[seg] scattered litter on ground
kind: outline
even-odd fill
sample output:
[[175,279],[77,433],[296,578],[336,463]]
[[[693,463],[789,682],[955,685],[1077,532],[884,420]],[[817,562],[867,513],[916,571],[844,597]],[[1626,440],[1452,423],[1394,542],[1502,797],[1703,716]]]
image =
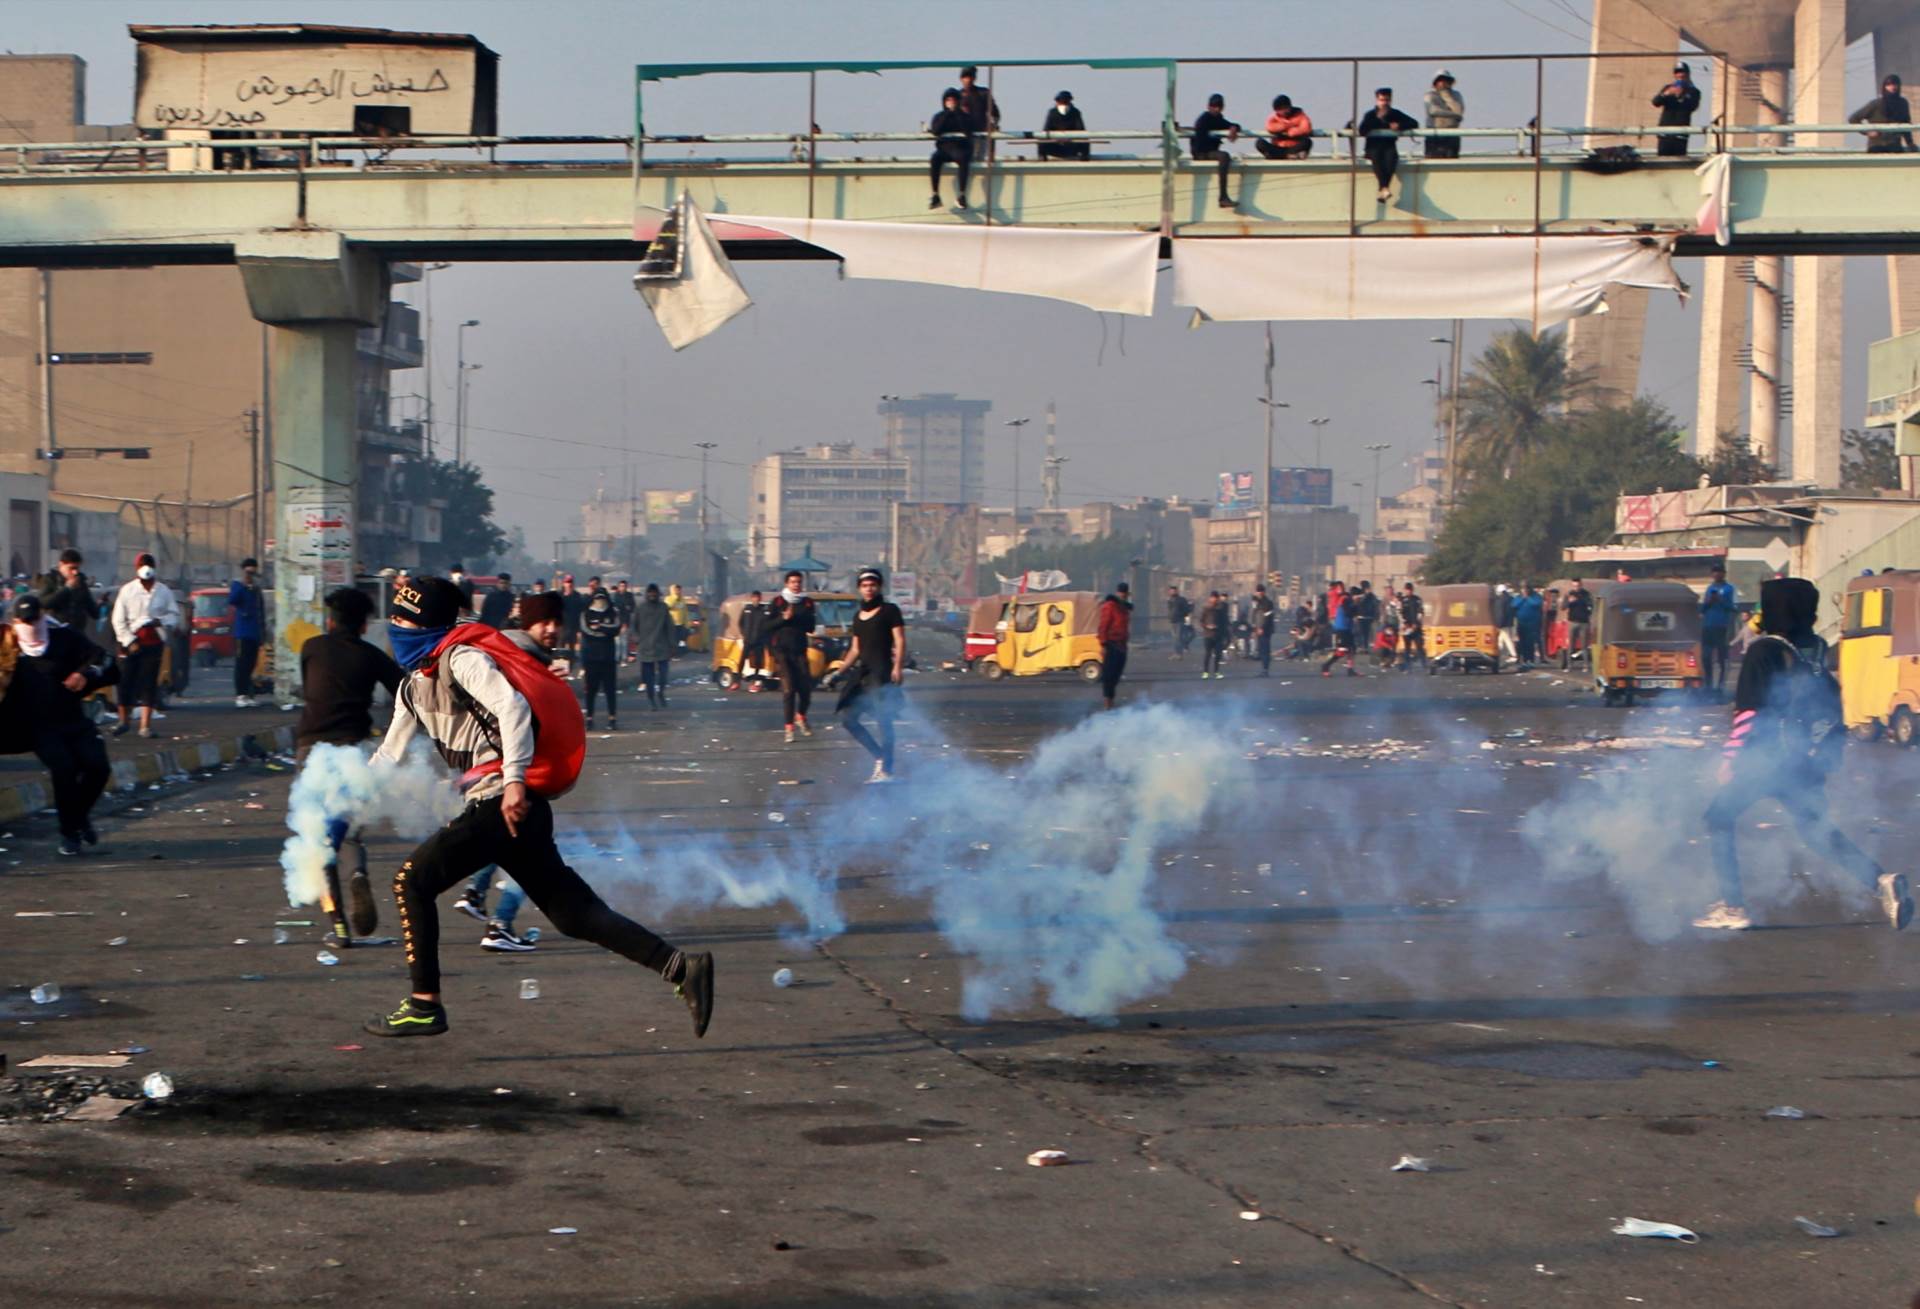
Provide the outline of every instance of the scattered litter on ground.
[[1424,1158],[1403,1154],[1390,1170],[1396,1172],[1415,1172],[1426,1173],[1431,1171],[1431,1162]]
[[1673,1224],[1628,1217],[1612,1229],[1613,1233],[1634,1237],[1645,1237],[1675,1240],[1684,1243],[1697,1243],[1699,1239],[1697,1234],[1686,1228]]
[[16,911],[14,917],[23,919],[38,918],[89,917],[94,916],[93,911]]
[[65,1120],[77,1122],[100,1122],[113,1121],[140,1102],[132,1099],[122,1099],[114,1096],[95,1094],[65,1114]]
[[338,1052],[358,1052],[364,1049],[363,1045],[352,1043],[335,1045],[333,1049]]
[[1776,1105],[1766,1111],[1764,1117],[1793,1120],[1805,1119],[1807,1115],[1805,1111],[1797,1107],[1788,1105]]
[[55,983],[43,983],[33,987],[29,994],[33,1003],[40,1005],[56,1003],[61,999],[62,993],[60,986]]
[[174,1083],[168,1075],[156,1071],[146,1076],[140,1083],[141,1092],[148,1100],[163,1101],[171,1097],[174,1092]]
[[530,978],[521,980],[519,987],[519,997],[523,1000],[537,1000],[541,995],[539,980]]
[[339,958],[331,952],[323,949],[316,953],[316,962],[323,966],[336,966],[339,962]]
[[125,936],[119,936],[109,940],[106,944],[110,947],[116,947],[128,944],[129,938]]
[[1071,1162],[1068,1154],[1064,1151],[1056,1149],[1041,1149],[1028,1154],[1026,1162],[1030,1165],[1036,1167],[1061,1166]]
[[1810,1236],[1818,1238],[1834,1238],[1843,1235],[1841,1230],[1818,1223],[1803,1216],[1795,1216],[1792,1221],[1801,1231]]
[[578,1229],[570,1226],[559,1226],[548,1229],[550,1234],[561,1235],[570,1235],[577,1234]]
[[775,971],[772,977],[772,982],[775,987],[782,988],[790,987],[794,980],[794,975],[790,969],[784,967]]
[[1246,1221],[1259,1221],[1263,1216],[1259,1211],[1253,1210],[1243,1210],[1239,1212],[1239,1218]]
[[119,1052],[106,1054],[60,1055],[56,1054],[43,1055],[19,1064],[20,1068],[54,1067],[81,1068],[116,1068],[124,1066],[131,1060],[129,1055]]

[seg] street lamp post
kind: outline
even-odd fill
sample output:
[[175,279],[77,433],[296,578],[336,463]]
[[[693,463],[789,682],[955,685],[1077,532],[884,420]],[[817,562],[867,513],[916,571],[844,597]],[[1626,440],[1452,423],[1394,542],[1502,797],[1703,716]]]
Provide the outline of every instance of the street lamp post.
[[1373,519],[1373,534],[1377,537],[1380,530],[1379,520],[1380,516],[1380,477],[1381,455],[1392,447],[1389,443],[1370,443],[1365,448],[1373,454],[1373,483],[1372,487]]
[[1020,541],[1020,429],[1032,421],[1027,416],[1004,422],[1005,427],[1012,429],[1013,467],[1013,533],[1017,548]]
[[[466,403],[466,382],[468,370],[464,360],[464,334],[467,328],[481,325],[479,320],[468,319],[461,322],[456,332],[457,342],[455,465],[463,465],[465,461]],[[431,391],[431,378],[429,378],[429,391]]]
[[699,526],[702,568],[703,572],[701,591],[703,603],[711,590],[710,584],[712,568],[708,544],[708,513],[707,492],[708,484],[707,473],[709,452],[718,446],[716,442],[695,442],[696,448],[700,449],[701,472],[699,514]]
[[[1310,522],[1310,550],[1312,567],[1317,581],[1324,580],[1319,577],[1320,563],[1318,548],[1319,506],[1312,506]],[[1330,417],[1322,416],[1308,420],[1314,431],[1315,445],[1315,467],[1317,471],[1323,465],[1323,441],[1324,429],[1330,422]]]
[[1272,502],[1272,489],[1275,410],[1290,408],[1288,402],[1276,402],[1272,397],[1272,356],[1269,348],[1265,395],[1256,398],[1263,407],[1265,419],[1265,447],[1263,479],[1260,500],[1262,515],[1262,573],[1274,567],[1274,556],[1271,546]]
[[1460,385],[1463,353],[1463,335],[1464,321],[1455,319],[1449,336],[1430,338],[1430,343],[1449,345],[1448,383],[1444,395],[1436,394],[1437,403],[1444,401],[1443,464],[1441,503],[1443,509],[1451,509],[1457,490],[1456,464],[1458,441],[1458,390]]

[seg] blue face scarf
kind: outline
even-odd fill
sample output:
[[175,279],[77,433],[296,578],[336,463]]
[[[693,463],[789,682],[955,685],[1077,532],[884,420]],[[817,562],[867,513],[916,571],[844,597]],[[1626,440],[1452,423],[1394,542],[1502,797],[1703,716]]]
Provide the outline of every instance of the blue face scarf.
[[424,661],[453,629],[452,625],[431,629],[404,627],[389,623],[389,642],[395,660],[402,668],[411,671]]

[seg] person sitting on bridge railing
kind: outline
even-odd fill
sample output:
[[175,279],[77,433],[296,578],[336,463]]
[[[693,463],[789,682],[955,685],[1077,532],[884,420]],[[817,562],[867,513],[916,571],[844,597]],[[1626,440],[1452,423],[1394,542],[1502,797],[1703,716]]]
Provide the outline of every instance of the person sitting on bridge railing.
[[[1848,122],[1882,124],[1911,123],[1911,108],[1902,91],[1900,76],[1889,73],[1883,78],[1881,95],[1850,116]],[[1912,132],[1908,131],[1876,131],[1867,133],[1867,153],[1897,153],[1917,150]]]
[[[1081,111],[1074,105],[1072,93],[1065,89],[1056,94],[1053,107],[1047,113],[1043,129],[1047,132],[1084,132],[1086,128]],[[1090,157],[1090,143],[1083,140],[1045,141],[1038,145],[1038,156],[1043,159],[1070,159],[1085,160]]]
[[[1701,91],[1690,81],[1690,66],[1683,61],[1674,65],[1674,78],[1653,97],[1652,104],[1662,110],[1658,124],[1663,127],[1690,126],[1694,112],[1700,107]],[[1657,146],[1656,155],[1667,157],[1684,157],[1688,152],[1687,135],[1678,133],[1660,135]]]
[[1190,144],[1192,157],[1197,161],[1218,161],[1218,207],[1230,209],[1235,205],[1227,192],[1227,180],[1231,157],[1222,144],[1221,133],[1230,141],[1237,140],[1241,125],[1227,119],[1224,114],[1225,101],[1223,94],[1215,93],[1209,96],[1207,110],[1196,119]]
[[[1429,129],[1459,129],[1464,117],[1464,98],[1455,88],[1455,79],[1450,70],[1443,68],[1435,73],[1431,86],[1424,99],[1425,122]],[[1449,135],[1429,135],[1425,141],[1425,158],[1458,158],[1460,153],[1461,137]]]
[[1256,147],[1263,157],[1278,160],[1303,159],[1311,153],[1313,125],[1309,116],[1293,104],[1289,96],[1282,94],[1273,99],[1273,111],[1266,123],[1267,136],[1256,142]]
[[957,177],[955,192],[957,209],[967,209],[967,189],[973,148],[970,122],[961,108],[961,92],[949,87],[942,96],[943,109],[931,120],[928,130],[936,138],[931,160],[932,197],[928,208],[937,209],[941,206],[940,178],[943,165],[950,161],[956,165]]
[[1364,115],[1357,130],[1364,143],[1364,152],[1370,162],[1378,187],[1378,199],[1383,202],[1389,199],[1392,181],[1399,161],[1397,134],[1417,131],[1419,126],[1415,120],[1392,105],[1392,88],[1382,87],[1375,91],[1375,106]]

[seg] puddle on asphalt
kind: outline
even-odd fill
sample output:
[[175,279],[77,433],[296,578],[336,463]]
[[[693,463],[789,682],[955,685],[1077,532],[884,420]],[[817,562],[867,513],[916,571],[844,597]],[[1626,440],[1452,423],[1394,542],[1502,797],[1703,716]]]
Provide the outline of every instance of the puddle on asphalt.
[[1544,1041],[1403,1052],[1419,1061],[1448,1067],[1488,1069],[1553,1080],[1630,1080],[1649,1070],[1689,1071],[1702,1068],[1700,1059],[1666,1047],[1652,1046],[1614,1046],[1580,1042]]
[[458,1159],[399,1159],[384,1162],[356,1161],[333,1163],[288,1164],[272,1163],[258,1165],[248,1171],[245,1180],[258,1184],[309,1191],[423,1195],[436,1194],[480,1186],[493,1186],[512,1182],[518,1176],[516,1169]]
[[517,1090],[504,1095],[489,1087],[446,1088],[431,1086],[371,1087],[364,1083],[293,1091],[282,1086],[181,1086],[170,1100],[131,1120],[142,1129],[173,1130],[186,1123],[205,1131],[244,1134],[330,1133],[381,1130],[432,1132],[463,1130],[521,1133],[593,1119],[635,1121],[637,1117],[618,1105],[572,1097],[563,1098]]

